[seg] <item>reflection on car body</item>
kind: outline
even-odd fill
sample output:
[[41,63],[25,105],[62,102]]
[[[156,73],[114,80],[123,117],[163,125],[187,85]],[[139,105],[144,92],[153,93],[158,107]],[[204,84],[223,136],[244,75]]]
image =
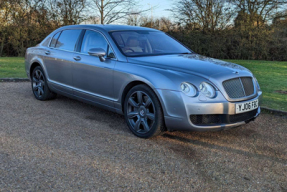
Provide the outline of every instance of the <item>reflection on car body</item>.
[[46,37],[39,45],[27,49],[25,61],[27,74],[31,81],[33,93],[38,100],[45,100],[55,98],[57,93],[104,108],[124,115],[129,129],[137,136],[147,138],[158,135],[165,131],[180,130],[218,130],[240,126],[256,118],[260,112],[260,102],[262,93],[256,79],[249,70],[239,65],[199,55],[190,50],[174,39],[163,32],[153,29],[138,27],[114,25],[76,25],[59,28]]

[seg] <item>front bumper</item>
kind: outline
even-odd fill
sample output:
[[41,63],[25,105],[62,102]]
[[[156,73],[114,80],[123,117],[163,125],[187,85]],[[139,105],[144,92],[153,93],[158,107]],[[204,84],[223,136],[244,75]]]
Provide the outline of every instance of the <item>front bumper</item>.
[[[259,99],[259,106],[261,102],[262,92],[258,92],[257,96],[251,99],[238,102],[231,102],[227,101],[223,95],[218,90],[216,98],[212,99],[207,98],[202,95],[193,98],[189,97],[184,94],[180,92],[173,91],[167,90],[157,90],[161,97],[161,101],[164,106],[165,122],[166,126],[169,131],[176,130],[200,131],[213,130],[218,130],[227,129],[240,126],[249,122],[255,119],[259,115],[261,111],[259,107],[255,110],[247,114],[243,114],[244,116],[238,118],[235,107],[237,103],[242,103]],[[192,122],[192,116],[208,116],[215,117],[219,120],[214,123],[205,125],[203,124],[198,125]]]

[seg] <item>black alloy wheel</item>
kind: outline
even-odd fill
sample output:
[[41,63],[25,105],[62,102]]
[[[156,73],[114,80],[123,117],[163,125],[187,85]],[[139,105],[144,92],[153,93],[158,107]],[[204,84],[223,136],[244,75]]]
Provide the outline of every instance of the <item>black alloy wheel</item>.
[[125,101],[125,118],[128,125],[131,131],[137,136],[143,138],[148,138],[159,135],[164,131],[163,115],[160,103],[155,94],[148,86],[144,85],[137,85],[130,90],[127,95]]
[[31,77],[32,90],[34,95],[36,99],[44,101],[45,100],[53,99],[56,97],[56,93],[51,92],[47,84],[47,82],[43,71],[41,67],[39,66],[37,66],[33,71]]

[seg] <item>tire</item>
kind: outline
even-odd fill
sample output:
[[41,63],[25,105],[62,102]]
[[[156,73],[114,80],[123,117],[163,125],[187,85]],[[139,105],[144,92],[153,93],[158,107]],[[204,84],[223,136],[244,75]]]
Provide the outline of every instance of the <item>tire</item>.
[[165,130],[164,122],[164,118],[161,105],[157,97],[151,88],[145,85],[140,84],[130,89],[125,98],[124,106],[124,110],[125,120],[131,132],[138,137],[143,138],[149,138],[157,136],[162,134]]
[[36,99],[43,101],[47,100],[54,99],[56,98],[57,94],[51,91],[50,90],[48,86],[46,78],[42,68],[39,66],[37,66],[33,71],[31,77],[31,81],[32,91]]

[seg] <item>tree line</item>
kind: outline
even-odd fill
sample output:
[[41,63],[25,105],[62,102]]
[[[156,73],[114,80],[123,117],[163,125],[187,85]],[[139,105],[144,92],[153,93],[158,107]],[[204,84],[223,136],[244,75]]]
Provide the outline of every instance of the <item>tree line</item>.
[[44,37],[57,28],[64,25],[101,23],[104,24],[117,23],[154,28],[164,31],[182,42],[188,47],[197,53],[216,58],[225,59],[249,59],[272,60],[287,60],[287,0],[177,0],[169,10],[173,19],[165,18],[157,18],[153,19],[147,16],[149,12],[138,8],[140,4],[135,0],[4,0],[0,0],[0,56],[23,56],[27,47],[34,46],[40,42]]

